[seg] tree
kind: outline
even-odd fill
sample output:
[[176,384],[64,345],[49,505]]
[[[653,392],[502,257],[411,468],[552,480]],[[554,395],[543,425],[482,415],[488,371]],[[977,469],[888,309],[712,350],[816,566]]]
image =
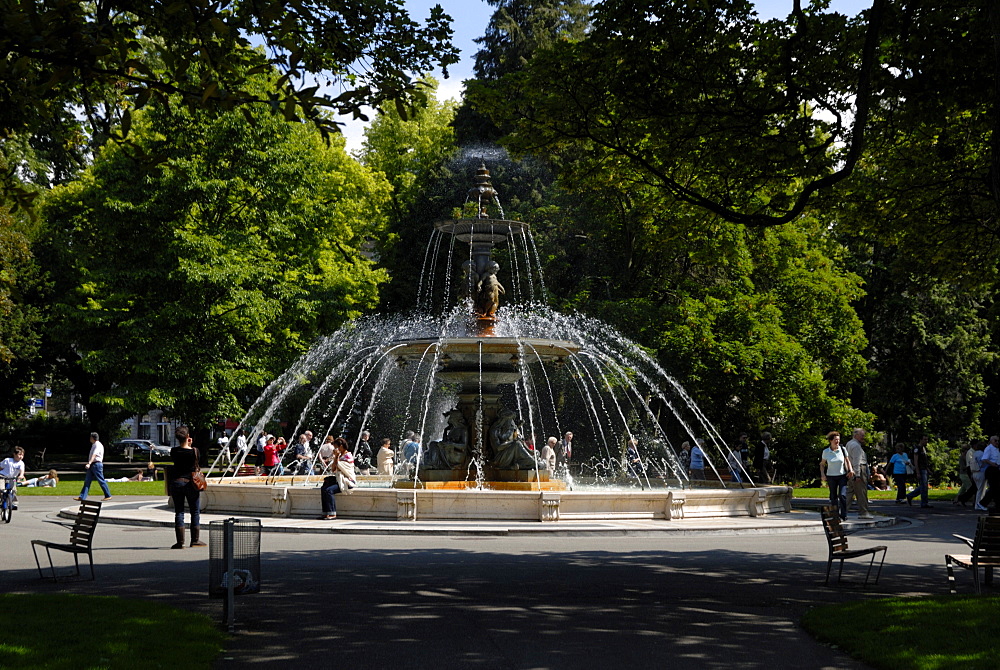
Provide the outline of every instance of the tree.
[[484,35],[474,40],[482,48],[476,54],[474,70],[477,79],[495,81],[507,74],[521,70],[536,51],[550,47],[559,40],[577,41],[584,38],[590,25],[589,18],[591,3],[578,0],[487,0],[488,4],[496,8]]
[[980,422],[986,390],[984,375],[997,359],[990,314],[995,289],[975,290],[928,276],[896,250],[875,245],[869,248],[868,262],[861,264],[869,293],[859,303],[859,312],[865,322],[870,341],[865,353],[870,363],[869,375],[856,384],[856,400],[879,416],[882,423],[896,440],[913,442],[923,433],[954,441],[971,439],[982,436]]
[[[316,125],[325,135],[338,130],[332,113],[364,117],[364,108],[392,100],[403,109],[421,93],[413,74],[457,63],[457,52],[450,43],[450,18],[436,5],[424,26],[411,20],[401,0],[211,0],[155,2],[136,0],[100,0],[92,3],[73,0],[1,0],[0,15],[0,139],[15,133],[47,133],[56,140],[66,140],[77,131],[77,122],[67,109],[82,112],[90,135],[122,138],[129,134],[133,111],[153,101],[226,111],[239,107],[269,110],[289,120],[302,118]],[[249,85],[253,76],[277,67],[282,73],[264,90]],[[9,174],[5,187],[13,187]]]
[[39,324],[42,315],[29,298],[30,294],[39,292],[42,288],[30,247],[30,239],[14,217],[0,210],[0,419],[9,420],[23,414],[30,389],[40,341]]
[[[488,4],[496,8],[488,24],[484,35],[474,40],[481,47],[475,58],[474,72],[477,81],[494,82],[506,74],[516,72],[524,67],[536,51],[552,46],[557,40],[582,40],[589,27],[590,3],[579,0],[487,0]],[[493,143],[506,133],[466,102],[458,108],[455,121],[459,144],[463,145],[486,142]]]
[[365,138],[361,152],[361,160],[368,169],[382,172],[393,187],[391,197],[394,217],[399,218],[409,212],[433,172],[455,152],[454,131],[451,125],[455,111],[455,102],[436,100],[437,81],[429,80],[427,98],[404,117],[393,107],[384,104],[381,112],[365,131]]
[[237,111],[215,115],[155,105],[135,117],[132,140],[142,153],[163,155],[152,169],[123,146],[107,144],[80,180],[54,190],[42,210],[48,225],[41,254],[57,287],[51,338],[63,347],[73,381],[89,405],[133,414],[158,405],[201,428],[221,417],[243,413],[244,401],[277,375],[318,337],[374,304],[383,275],[363,253],[363,244],[382,227],[388,185],[347,156],[340,140],[327,147],[315,130],[259,111],[252,123]]
[[820,11],[825,3],[793,12],[788,21],[757,22],[750,1],[669,2],[608,0],[595,6],[592,29],[582,41],[560,41],[536,52],[526,67],[495,82],[470,85],[471,102],[499,125],[516,129],[504,140],[515,152],[558,157],[579,152],[590,160],[575,162],[578,171],[561,177],[572,179],[608,162],[622,162],[632,167],[636,184],[653,184],[676,198],[738,224],[764,226],[788,223],[803,213],[816,195],[850,175],[862,155],[879,37],[886,2],[875,0],[866,23]]
[[581,311],[607,321],[652,352],[667,371],[681,383],[726,437],[743,430],[771,429],[782,443],[783,464],[790,469],[812,454],[814,434],[855,424],[870,427],[874,417],[853,409],[848,401],[853,381],[865,377],[865,334],[851,303],[863,294],[858,276],[843,267],[843,251],[822,222],[812,218],[759,231],[728,223],[666,198],[658,188],[621,188],[629,180],[610,168],[574,193],[557,196],[529,216],[542,253],[548,287],[562,311]]
[[834,200],[840,211],[838,227],[846,234],[893,248],[898,261],[921,267],[920,272],[975,288],[995,281],[1000,224],[997,214],[1000,197],[996,185],[1000,140],[1000,107],[997,82],[1000,70],[994,49],[1000,47],[1000,8],[995,3],[910,1],[893,3],[886,15],[882,61],[876,85],[882,92],[879,103],[873,107],[868,134],[868,148],[851,179],[840,186]]

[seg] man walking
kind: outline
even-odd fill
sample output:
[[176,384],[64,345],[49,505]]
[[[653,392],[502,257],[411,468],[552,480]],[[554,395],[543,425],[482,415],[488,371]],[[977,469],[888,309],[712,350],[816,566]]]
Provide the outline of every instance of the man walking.
[[86,472],[82,490],[79,496],[73,499],[82,501],[87,499],[91,483],[96,479],[104,494],[104,501],[111,500],[112,496],[104,476],[103,469],[104,447],[100,441],[98,433],[94,432],[90,434],[90,440],[92,445],[89,454],[88,461],[85,466]]
[[853,479],[848,479],[847,492],[847,504],[849,509],[853,497],[857,497],[859,515],[859,519],[870,519],[874,518],[870,511],[867,491],[870,478],[870,471],[867,456],[863,446],[866,435],[864,429],[856,428],[853,432],[852,439],[846,444],[846,451],[854,473]]
[[985,450],[981,459],[981,465],[985,473],[985,478],[988,488],[986,492],[977,504],[976,509],[980,511],[987,511],[989,504],[1000,496],[1000,448],[998,448],[998,438],[994,435]]
[[770,432],[765,431],[761,433],[761,440],[756,446],[753,459],[753,464],[758,476],[758,483],[772,483],[771,468],[770,470],[772,436]]

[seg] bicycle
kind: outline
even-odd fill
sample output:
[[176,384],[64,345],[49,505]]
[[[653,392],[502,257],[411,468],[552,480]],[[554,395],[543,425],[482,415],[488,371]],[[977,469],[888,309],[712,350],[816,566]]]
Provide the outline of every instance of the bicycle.
[[34,450],[29,458],[26,458],[26,465],[28,470],[44,470],[46,466],[46,461],[45,459],[47,448],[48,447]]
[[14,499],[16,488],[16,478],[6,478],[5,476],[3,487],[0,491],[0,517],[4,523],[10,523],[12,516],[14,505]]

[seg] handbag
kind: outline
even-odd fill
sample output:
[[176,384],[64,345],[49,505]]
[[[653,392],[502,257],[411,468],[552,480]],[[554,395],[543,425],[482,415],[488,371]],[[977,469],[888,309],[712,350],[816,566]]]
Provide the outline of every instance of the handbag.
[[199,470],[191,473],[191,480],[199,491],[204,491],[207,487],[207,481],[203,473]]
[[905,474],[908,475],[913,475],[915,474],[915,470],[913,465],[912,462],[908,461],[905,464]]
[[194,449],[195,453],[195,458],[196,470],[191,473],[191,481],[199,491],[203,491],[207,489],[207,481],[204,474],[200,471],[200,455],[197,449]]

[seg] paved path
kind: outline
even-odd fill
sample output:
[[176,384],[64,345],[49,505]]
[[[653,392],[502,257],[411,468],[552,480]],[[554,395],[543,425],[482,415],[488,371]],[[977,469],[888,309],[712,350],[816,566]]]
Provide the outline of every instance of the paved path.
[[[976,516],[969,511],[940,505],[930,510],[874,503],[875,511],[900,515],[904,523],[862,531],[850,537],[853,545],[886,544],[890,547],[881,582],[863,594],[856,580],[864,574],[859,562],[849,562],[844,574],[854,583],[831,589],[822,586],[827,550],[814,513],[797,513],[788,520],[799,528],[778,527],[774,517],[726,522],[735,527],[668,532],[639,528],[639,522],[573,536],[562,532],[482,532],[439,524],[414,534],[387,534],[373,522],[339,522],[359,526],[355,532],[331,532],[301,520],[298,532],[266,532],[262,538],[263,593],[237,600],[238,630],[218,668],[340,667],[449,668],[602,668],[669,666],[673,668],[858,668],[862,665],[813,640],[797,625],[803,612],[818,604],[878,596],[947,593],[943,554],[957,546],[950,533],[972,534]],[[66,530],[56,513],[71,502],[64,499],[25,496],[13,523],[0,529],[4,560],[0,591],[66,591],[159,599],[220,618],[221,602],[207,598],[207,549],[169,550],[174,535],[168,526],[101,524],[95,541],[98,580],[51,584],[38,579],[28,540],[35,538],[65,541]],[[155,507],[163,502],[120,497],[105,510],[108,521],[129,511],[162,522]],[[959,575],[961,589],[971,591],[969,575]]]

